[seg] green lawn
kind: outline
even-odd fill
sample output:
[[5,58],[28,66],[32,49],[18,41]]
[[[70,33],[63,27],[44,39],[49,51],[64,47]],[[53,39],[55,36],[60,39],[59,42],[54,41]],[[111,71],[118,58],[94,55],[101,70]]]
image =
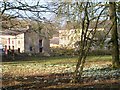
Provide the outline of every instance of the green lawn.
[[[4,62],[2,64],[2,72],[3,78],[10,77],[15,78],[27,76],[35,76],[48,75],[58,73],[63,73],[74,72],[75,70],[76,65],[77,61],[77,57],[67,57],[63,56],[65,57],[32,57],[25,60],[18,61]],[[99,67],[103,67],[105,65],[111,64],[111,56],[89,56],[88,58],[87,56],[85,67],[86,69],[92,67],[96,66]]]
[[[48,64],[52,64],[67,63],[76,63],[78,58],[77,56],[72,57],[64,56],[59,57],[61,56],[57,57],[30,57],[30,58],[17,61],[14,61],[4,62],[1,64],[21,64],[25,63],[23,64],[31,63],[35,63]],[[87,61],[111,61],[112,59],[112,57],[110,56],[88,56],[86,60]]]

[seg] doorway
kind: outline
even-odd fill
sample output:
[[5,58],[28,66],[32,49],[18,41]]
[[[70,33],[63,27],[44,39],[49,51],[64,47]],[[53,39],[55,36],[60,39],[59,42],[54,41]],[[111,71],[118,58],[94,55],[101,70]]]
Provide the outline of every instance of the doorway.
[[42,52],[43,47],[42,46],[42,39],[40,39],[39,42],[39,52]]

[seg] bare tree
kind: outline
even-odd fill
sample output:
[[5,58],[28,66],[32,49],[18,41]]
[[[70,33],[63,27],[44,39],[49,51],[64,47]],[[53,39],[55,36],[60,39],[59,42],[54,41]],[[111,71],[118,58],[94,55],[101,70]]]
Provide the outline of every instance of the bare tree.
[[48,37],[51,38],[51,37],[54,32],[55,29],[56,31],[55,25],[56,25],[58,24],[54,24],[57,22],[52,22],[51,20],[46,18],[47,13],[51,13],[51,14],[55,11],[49,7],[49,3],[45,2],[44,4],[41,4],[41,0],[35,0],[34,2],[31,0],[29,2],[27,1],[20,0],[22,1],[17,0],[13,1],[14,2],[7,0],[4,1],[0,1],[1,7],[0,15],[2,18],[2,24],[3,22],[2,27],[3,29],[7,28],[7,29],[11,28],[20,27],[26,27],[28,25],[32,25],[32,27],[31,27],[33,30],[34,31],[40,35],[40,36],[44,37],[46,36],[45,33],[41,32],[42,29],[45,29]]
[[[59,5],[60,12],[59,10],[60,13],[58,15],[62,14],[62,16],[67,16],[67,20],[73,21],[77,21],[77,25],[75,26],[78,26],[73,29],[79,28],[78,29],[80,33],[79,34],[80,37],[79,40],[80,41],[79,44],[80,48],[79,46],[79,56],[74,75],[74,80],[73,78],[72,82],[78,82],[82,79],[81,78],[83,71],[84,65],[91,46],[94,41],[95,36],[97,31],[98,25],[104,22],[105,20],[106,22],[107,17],[104,16],[104,13],[107,7],[107,6],[102,5],[102,3],[97,3],[83,2],[75,1],[77,2],[73,2],[69,3],[71,2],[65,3],[67,2],[63,3],[63,1],[61,5]],[[98,12],[99,11],[98,15],[96,12]],[[92,25],[92,24],[93,23],[95,24]],[[92,29],[90,30],[89,30],[90,28]],[[92,26],[92,27],[90,26],[93,25]]]
[[[58,17],[63,19],[66,21],[72,21],[78,23],[74,26],[77,28],[78,28],[81,33],[80,35],[79,33],[80,38],[78,39],[80,40],[79,45],[80,46],[79,51],[79,57],[78,61],[76,65],[75,73],[74,74],[74,78],[73,82],[75,82],[80,81],[84,66],[85,62],[87,56],[91,46],[94,41],[94,38],[97,31],[98,25],[102,23],[107,20],[108,20],[108,17],[105,11],[109,4],[110,4],[110,9],[111,13],[110,14],[111,20],[113,24],[112,30],[111,35],[112,33],[113,51],[114,51],[113,60],[113,65],[118,66],[119,58],[119,54],[117,38],[117,23],[116,14],[115,3],[104,4],[102,3],[80,2],[82,1],[65,2],[61,2],[57,0],[56,2],[49,3],[41,5],[39,0],[36,1],[36,4],[32,5],[31,3],[31,5],[26,2],[23,3],[22,1],[16,0],[17,1],[13,3],[7,2],[6,1],[2,2],[3,5],[2,9],[1,14],[3,14],[6,12],[4,11],[14,10],[14,12],[16,12],[14,16],[17,17],[22,17],[37,21],[38,26],[40,26],[37,29],[41,30],[40,21],[40,20],[44,20],[45,22],[45,18],[40,16],[44,14],[43,13],[47,12],[56,13]],[[23,11],[25,14],[25,16],[21,15],[19,12],[19,11]],[[45,26],[44,28],[48,28],[50,24],[46,23],[48,27]],[[94,25],[91,27],[91,23],[93,23],[94,21]],[[31,13],[31,16],[28,15],[28,13]],[[93,28],[90,31],[89,28]],[[38,32],[40,32],[39,30]]]
[[117,21],[116,8],[116,3],[114,2],[109,2],[110,15],[110,19],[113,25],[111,31],[111,35],[112,49],[112,63],[113,67],[119,67],[120,66],[119,55],[119,49],[118,38],[117,25]]

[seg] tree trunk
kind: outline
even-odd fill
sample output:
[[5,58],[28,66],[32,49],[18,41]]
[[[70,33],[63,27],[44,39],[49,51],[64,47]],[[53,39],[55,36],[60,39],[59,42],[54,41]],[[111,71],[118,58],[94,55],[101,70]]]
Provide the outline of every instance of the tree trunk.
[[117,22],[116,9],[116,3],[114,2],[109,2],[110,7],[109,5],[110,13],[110,20],[112,23],[111,35],[112,45],[112,63],[113,67],[117,68],[118,67],[120,66],[119,57],[119,51],[118,38],[117,26]]

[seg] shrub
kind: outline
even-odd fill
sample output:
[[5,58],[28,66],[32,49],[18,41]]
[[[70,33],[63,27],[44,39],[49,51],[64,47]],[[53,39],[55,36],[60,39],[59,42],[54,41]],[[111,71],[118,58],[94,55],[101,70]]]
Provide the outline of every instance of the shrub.
[[91,50],[89,53],[89,55],[111,55],[111,50],[98,49],[94,50]]
[[56,56],[69,55],[67,56],[71,55],[70,56],[72,55],[73,57],[74,53],[74,49],[62,48],[51,48],[51,54],[52,56]]

